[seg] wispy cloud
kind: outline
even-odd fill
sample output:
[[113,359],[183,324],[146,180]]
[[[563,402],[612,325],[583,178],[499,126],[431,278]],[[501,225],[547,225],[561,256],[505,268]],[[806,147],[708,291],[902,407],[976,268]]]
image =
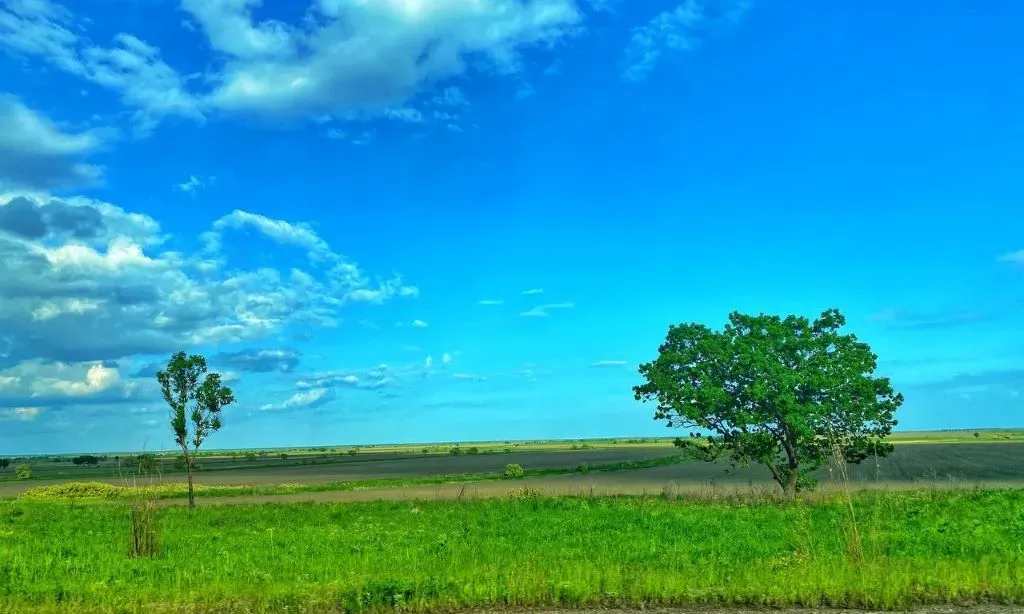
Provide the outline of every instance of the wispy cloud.
[[865,317],[868,322],[881,324],[893,329],[918,330],[940,329],[983,322],[990,319],[990,315],[966,310],[944,312],[940,311],[928,313],[924,312],[910,312],[893,308],[887,308]]
[[420,328],[424,328],[428,327],[428,323],[423,320],[417,319],[413,321],[411,325],[414,327]]
[[500,299],[485,299],[478,301],[478,305],[492,306],[496,306],[503,305],[504,301]]
[[999,258],[1000,261],[1024,265],[1024,249],[1011,252],[1001,255]]
[[522,292],[523,295],[536,295],[543,294],[544,290],[541,288],[534,288],[528,289]]
[[560,303],[557,303],[541,305],[533,308],[520,314],[521,316],[530,317],[545,317],[550,316],[552,310],[570,309],[575,307],[574,303],[570,302],[564,302]]
[[658,14],[646,24],[633,29],[630,41],[626,48],[622,78],[628,81],[643,81],[652,72],[665,51],[690,51],[696,49],[705,41],[717,35],[740,20],[750,8],[750,2],[746,0],[687,0],[675,8]]
[[487,380],[484,376],[476,374],[468,373],[457,372],[452,374],[452,378],[459,380],[470,381],[474,381],[478,382]]
[[590,365],[591,368],[598,368],[621,367],[627,365],[627,361],[623,360],[600,360],[595,362]]
[[215,177],[209,177],[205,178],[191,174],[186,181],[175,186],[176,189],[189,195],[195,197],[197,191],[202,188],[212,185],[215,181]]

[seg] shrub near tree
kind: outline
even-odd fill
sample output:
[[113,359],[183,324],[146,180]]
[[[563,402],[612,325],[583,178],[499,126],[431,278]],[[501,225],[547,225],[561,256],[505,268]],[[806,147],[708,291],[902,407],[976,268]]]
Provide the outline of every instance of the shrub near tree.
[[156,374],[164,398],[171,410],[171,428],[176,443],[181,447],[187,472],[189,508],[195,508],[194,489],[194,476],[199,448],[209,435],[219,430],[222,425],[221,413],[223,408],[235,402],[235,398],[231,389],[222,385],[219,373],[208,373],[205,358],[200,355],[187,356],[185,352],[178,352],[172,356],[166,368]]
[[838,310],[826,310],[814,322],[800,316],[746,315],[734,312],[721,332],[698,323],[671,325],[656,359],[638,368],[647,383],[633,387],[636,400],[656,402],[655,420],[666,420],[667,426],[700,429],[687,439],[677,438],[676,444],[701,460],[713,461],[726,456],[739,466],[755,462],[765,465],[787,496],[816,484],[809,474],[822,466],[837,453],[848,463],[859,463],[869,456],[887,456],[894,447],[885,440],[895,425],[894,413],[904,400],[887,378],[874,377],[878,357],[854,335],[839,333],[846,321]]

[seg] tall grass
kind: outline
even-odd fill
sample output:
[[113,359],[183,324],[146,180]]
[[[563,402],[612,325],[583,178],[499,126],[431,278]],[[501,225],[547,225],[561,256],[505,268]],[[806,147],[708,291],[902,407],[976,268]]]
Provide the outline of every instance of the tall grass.
[[[20,500],[0,503],[0,603],[17,612],[172,611],[334,612],[401,609],[412,611],[508,606],[667,605],[831,606],[893,608],[929,603],[1024,602],[1024,491],[936,491],[865,492],[785,502],[772,498],[699,500],[673,497],[545,497],[521,490],[506,499],[332,504],[303,503],[198,507],[192,514],[176,506],[155,509],[160,524],[161,552],[156,558],[126,558],[124,506]],[[851,561],[845,536],[834,527],[852,505],[864,550],[875,554]]]

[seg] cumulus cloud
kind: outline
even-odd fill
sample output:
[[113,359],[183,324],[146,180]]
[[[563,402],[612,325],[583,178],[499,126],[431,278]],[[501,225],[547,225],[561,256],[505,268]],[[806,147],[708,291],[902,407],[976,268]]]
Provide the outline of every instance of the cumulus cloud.
[[520,315],[526,317],[546,317],[551,315],[551,311],[568,309],[576,307],[573,302],[563,302],[561,303],[547,304],[538,306],[521,313]]
[[100,362],[72,364],[32,360],[22,362],[0,371],[0,407],[9,409],[27,406],[44,406],[71,403],[109,403],[137,399],[146,393],[145,386],[137,382],[123,379],[116,365]]
[[27,407],[18,407],[10,409],[0,409],[0,420],[34,421],[42,411],[42,408],[33,406]]
[[[188,255],[164,249],[159,223],[147,216],[128,212],[112,204],[85,198],[56,199],[24,194],[0,196],[0,300],[0,368],[26,360],[39,359],[71,363],[108,360],[137,355],[164,354],[177,349],[258,340],[294,325],[335,326],[339,311],[350,302],[352,293],[365,289],[379,290],[356,264],[330,251],[317,235],[298,233],[300,243],[317,247],[326,255],[305,269],[228,268],[223,260],[209,259],[207,254]],[[302,226],[262,217],[259,224],[286,237]],[[401,286],[383,293],[402,296]]]
[[23,104],[20,100],[10,95],[0,94],[0,189],[32,189],[47,190],[72,186],[93,184],[102,178],[102,168],[84,162],[85,157],[99,149],[108,133],[96,130],[74,133],[66,133],[48,118]]
[[628,81],[643,81],[651,73],[666,50],[673,51],[689,51],[697,48],[707,39],[715,36],[741,19],[750,8],[750,0],[687,0],[673,9],[660,13],[644,25],[634,28],[625,52],[623,78]]
[[412,326],[415,327],[420,328],[424,328],[428,327],[428,323],[423,320],[417,319],[412,321]]

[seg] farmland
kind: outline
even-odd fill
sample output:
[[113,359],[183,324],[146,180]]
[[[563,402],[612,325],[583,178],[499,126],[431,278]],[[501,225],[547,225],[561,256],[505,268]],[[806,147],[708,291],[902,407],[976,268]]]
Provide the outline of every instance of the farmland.
[[[607,494],[657,493],[666,488],[681,491],[714,489],[741,490],[772,487],[769,474],[760,466],[733,469],[724,463],[666,462],[643,468],[644,461],[675,456],[679,452],[667,439],[632,443],[588,442],[480,446],[481,453],[453,455],[445,445],[423,454],[422,447],[361,450],[357,453],[322,451],[267,452],[252,458],[213,453],[203,458],[197,483],[214,487],[247,485],[270,495],[278,485],[289,484],[288,495],[305,489],[326,500],[364,499],[377,495],[392,498],[402,493],[382,493],[395,487],[410,489],[409,496],[447,496],[458,483],[472,482],[464,492],[460,486],[453,491],[471,495],[501,494],[507,489],[503,483],[494,483],[507,463],[518,463],[528,471],[530,486],[554,493],[600,492]],[[886,486],[903,488],[917,486],[1024,486],[1024,443],[1017,434],[986,434],[978,439],[968,434],[912,434],[905,443],[896,438],[896,451],[888,458],[850,467],[849,481],[855,486]],[[185,475],[173,469],[173,456],[158,463],[153,475],[142,477],[129,461],[117,462],[109,457],[96,466],[79,466],[42,459],[33,463],[33,480],[14,480],[12,470],[0,473],[9,479],[0,481],[0,497],[17,495],[33,487],[75,480],[94,480],[117,485],[157,480],[163,483],[183,483]],[[826,486],[835,479],[825,468],[816,475]]]
[[[1005,433],[908,434],[889,458],[850,467],[847,481],[826,469],[820,470],[821,488],[794,501],[781,500],[763,468],[682,460],[668,441],[542,443],[481,446],[475,453],[451,454],[450,447],[324,450],[211,453],[203,457],[198,510],[184,509],[182,487],[159,499],[149,522],[158,544],[154,558],[127,556],[132,527],[126,503],[26,496],[26,489],[78,480],[131,484],[132,469],[108,457],[92,466],[36,458],[37,478],[0,482],[0,581],[0,612],[357,612],[563,607],[845,607],[886,609],[931,604],[990,604],[986,612],[1003,612],[995,604],[1024,604],[1024,443]],[[180,486],[184,475],[173,471],[136,481]],[[506,463],[519,463],[528,470],[523,480],[499,479]]]

